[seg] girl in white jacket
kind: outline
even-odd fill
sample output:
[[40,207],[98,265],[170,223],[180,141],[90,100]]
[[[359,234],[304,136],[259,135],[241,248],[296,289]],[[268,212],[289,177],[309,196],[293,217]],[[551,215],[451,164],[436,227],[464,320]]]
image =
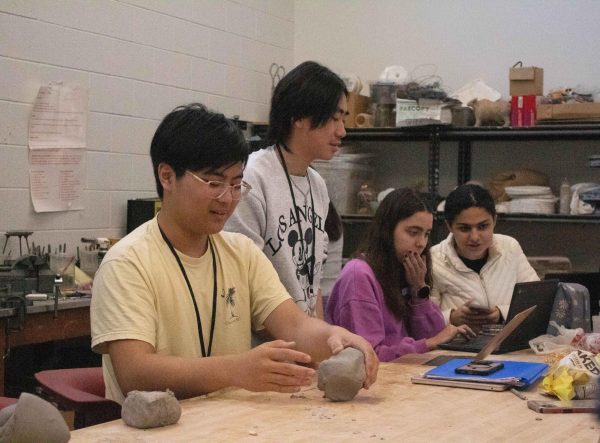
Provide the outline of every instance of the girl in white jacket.
[[450,234],[445,240],[431,248],[433,267],[433,279],[432,298],[438,302],[447,323],[457,325],[466,324],[479,330],[482,324],[501,323],[507,315],[515,283],[540,280],[529,263],[519,244],[513,237],[493,233],[497,217],[493,199],[487,190],[477,185],[467,184],[459,187],[448,195],[445,205],[444,215]]

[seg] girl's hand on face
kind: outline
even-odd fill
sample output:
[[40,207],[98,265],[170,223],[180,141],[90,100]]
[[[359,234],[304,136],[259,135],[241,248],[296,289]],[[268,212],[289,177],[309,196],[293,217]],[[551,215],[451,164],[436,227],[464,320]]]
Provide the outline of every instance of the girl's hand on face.
[[409,251],[405,256],[402,263],[405,270],[406,281],[413,290],[416,291],[425,286],[425,277],[427,270],[426,262],[424,258],[415,252]]

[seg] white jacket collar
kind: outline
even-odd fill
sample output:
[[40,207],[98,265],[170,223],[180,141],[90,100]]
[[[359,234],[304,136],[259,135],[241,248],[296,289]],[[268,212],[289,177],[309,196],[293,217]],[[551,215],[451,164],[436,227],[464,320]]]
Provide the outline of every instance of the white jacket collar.
[[[456,251],[454,243],[454,238],[452,233],[450,233],[447,238],[440,243],[440,248],[444,262],[450,266],[454,267],[457,271],[464,272],[472,272],[459,257]],[[496,236],[494,233],[492,244],[489,249],[489,256],[484,268],[488,266],[491,263],[495,261],[503,254],[500,245],[496,240]]]

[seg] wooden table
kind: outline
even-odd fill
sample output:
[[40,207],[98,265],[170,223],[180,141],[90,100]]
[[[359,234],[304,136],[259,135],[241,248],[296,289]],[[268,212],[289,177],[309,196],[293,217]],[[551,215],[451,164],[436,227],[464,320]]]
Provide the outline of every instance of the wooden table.
[[[411,384],[411,375],[422,373],[430,367],[419,364],[431,357],[430,355],[407,356],[399,361],[381,365],[377,383],[368,391],[362,390],[352,402],[335,403],[323,398],[322,392],[313,387],[298,394],[254,393],[238,389],[226,389],[209,395],[182,401],[182,416],[176,425],[143,431],[129,427],[119,420],[71,432],[71,442],[87,441],[152,442],[202,441],[221,442],[341,442],[453,441],[502,442],[508,441],[547,442],[557,441],[598,442],[600,424],[594,414],[540,414],[528,409],[526,403],[509,391],[496,392]],[[535,361],[536,357],[531,352],[499,357]],[[535,389],[525,394],[531,399],[541,397]]]
[[[56,318],[54,318],[54,306],[53,302],[36,303],[36,305],[28,307],[23,330],[14,332],[7,332],[6,326],[9,319],[8,314],[12,315],[12,309],[2,309],[0,313],[0,357],[6,355],[7,349],[25,345],[36,344],[72,338],[90,336],[90,298],[87,299],[65,299],[60,301]],[[0,358],[0,396],[4,395],[5,385],[5,358]]]

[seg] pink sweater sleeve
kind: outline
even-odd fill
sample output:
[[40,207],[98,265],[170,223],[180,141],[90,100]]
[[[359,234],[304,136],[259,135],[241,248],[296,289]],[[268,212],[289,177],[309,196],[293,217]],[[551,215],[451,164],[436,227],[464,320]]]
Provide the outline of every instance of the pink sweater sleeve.
[[353,260],[346,265],[334,287],[328,308],[328,315],[332,322],[343,327],[363,337],[371,343],[381,361],[389,361],[408,353],[421,353],[429,351],[424,340],[439,332],[444,326],[444,321],[438,306],[427,299],[411,305],[410,324],[406,325],[394,317],[385,304],[382,289],[366,262],[359,260]]

